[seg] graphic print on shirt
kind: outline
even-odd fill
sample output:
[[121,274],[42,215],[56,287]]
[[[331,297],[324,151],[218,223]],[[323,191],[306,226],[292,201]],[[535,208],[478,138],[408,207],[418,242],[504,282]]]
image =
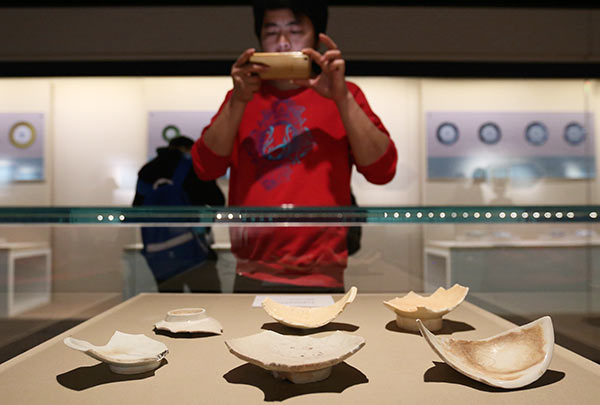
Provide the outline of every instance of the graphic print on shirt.
[[244,142],[246,150],[251,157],[257,169],[257,175],[265,189],[270,190],[285,182],[289,181],[293,169],[293,165],[297,164],[311,152],[315,143],[310,130],[304,126],[306,118],[301,117],[306,108],[297,104],[292,100],[276,100],[267,111],[263,111],[262,119],[257,123],[257,128],[252,131],[249,136],[252,142]]

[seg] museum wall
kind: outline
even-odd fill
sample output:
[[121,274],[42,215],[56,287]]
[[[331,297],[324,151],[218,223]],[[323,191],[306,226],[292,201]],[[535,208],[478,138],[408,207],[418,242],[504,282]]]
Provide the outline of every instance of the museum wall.
[[[5,179],[0,179],[0,206],[45,206],[52,205],[52,157],[53,131],[51,118],[52,104],[52,86],[49,80],[22,79],[20,80],[0,80],[0,113],[31,112],[43,113],[46,117],[44,131],[46,139],[46,146],[44,152],[44,170],[47,176],[48,181],[16,184],[7,183]],[[13,241],[24,241],[41,242],[49,240],[51,232],[48,228],[28,227],[18,226],[20,227],[0,227],[0,240]],[[0,166],[11,164],[0,159]]]

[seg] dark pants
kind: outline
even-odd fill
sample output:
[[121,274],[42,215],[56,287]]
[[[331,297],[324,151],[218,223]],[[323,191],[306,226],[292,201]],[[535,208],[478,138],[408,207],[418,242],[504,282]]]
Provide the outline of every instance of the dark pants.
[[165,280],[157,281],[157,285],[159,292],[183,292],[187,290],[191,292],[198,293],[202,292],[209,293],[221,293],[221,285],[216,264],[217,260],[206,260],[201,264]]
[[329,287],[307,286],[299,286],[295,285],[274,283],[253,279],[236,274],[233,291],[236,293],[328,293],[332,294],[345,292],[343,287]]

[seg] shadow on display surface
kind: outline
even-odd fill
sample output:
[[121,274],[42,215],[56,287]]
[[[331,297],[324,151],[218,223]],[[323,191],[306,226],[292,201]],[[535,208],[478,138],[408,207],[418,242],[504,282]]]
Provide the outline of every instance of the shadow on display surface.
[[[461,332],[475,330],[475,328],[469,324],[464,322],[459,321],[455,321],[448,319],[443,318],[442,328],[440,330],[433,332],[436,335],[448,335],[452,334],[456,332]],[[398,327],[395,321],[391,321],[384,326],[388,330],[393,332],[413,334],[416,335],[421,336],[421,333],[418,331],[409,331]]]
[[480,391],[504,393],[516,391],[520,391],[537,388],[553,384],[563,379],[567,375],[563,372],[549,369],[536,381],[524,387],[516,389],[506,389],[490,386],[479,382],[463,375],[445,363],[434,361],[434,366],[428,369],[423,376],[426,383],[446,383],[463,385]]
[[244,364],[229,371],[222,377],[228,382],[232,384],[241,384],[250,385],[259,388],[264,394],[264,400],[268,402],[277,401],[282,401],[290,398],[313,393],[340,393],[349,388],[356,385],[368,383],[368,378],[359,370],[343,362],[332,367],[332,371],[331,376],[324,380],[317,382],[306,384],[295,384],[288,381],[282,381],[274,378],[271,372],[249,363]]
[[126,375],[113,373],[110,369],[108,365],[104,363],[100,363],[93,366],[82,366],[62,374],[56,376],[57,382],[64,387],[76,391],[81,391],[101,385],[118,382],[145,379],[154,376],[156,372],[166,365],[169,362],[163,358],[161,365],[156,369],[145,373]]
[[289,327],[284,325],[277,322],[270,322],[262,325],[261,329],[265,330],[269,330],[283,335],[301,335],[301,336],[330,331],[338,331],[354,332],[359,329],[359,326],[354,325],[345,323],[331,322],[319,328],[303,329],[298,329]]
[[164,336],[175,339],[188,339],[205,338],[219,336],[221,335],[213,333],[207,332],[180,332],[176,333],[164,330],[160,330],[155,328],[153,332],[156,335]]

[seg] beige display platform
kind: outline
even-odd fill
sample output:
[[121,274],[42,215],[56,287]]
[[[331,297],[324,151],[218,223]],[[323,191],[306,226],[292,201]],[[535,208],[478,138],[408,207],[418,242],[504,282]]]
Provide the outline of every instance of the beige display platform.
[[[334,367],[330,377],[322,382],[300,385],[274,379],[271,373],[241,360],[229,353],[224,343],[226,339],[254,334],[264,329],[285,333],[299,333],[273,321],[262,308],[251,307],[255,295],[163,294],[142,294],[119,305],[5,363],[0,366],[0,391],[3,405],[16,404],[105,404],[109,403],[144,404],[246,404],[283,401],[287,403],[442,404],[597,404],[600,397],[600,366],[557,345],[549,369],[538,381],[527,387],[511,391],[494,388],[471,380],[453,370],[439,359],[419,334],[399,331],[395,324],[395,316],[381,303],[399,294],[359,294],[354,302],[332,323],[318,330],[300,333],[322,336],[336,329],[362,336],[366,339],[366,346],[343,363]],[[153,372],[128,376],[113,374],[106,365],[66,347],[62,341],[68,335],[97,344],[106,343],[115,330],[134,334],[141,333],[165,343],[170,351],[165,364]],[[441,333],[463,339],[478,339],[494,335],[514,325],[465,301],[455,310],[446,316]],[[208,314],[221,322],[225,331],[221,335],[196,335],[192,338],[153,332],[153,326],[169,309],[198,306],[206,308]]]

